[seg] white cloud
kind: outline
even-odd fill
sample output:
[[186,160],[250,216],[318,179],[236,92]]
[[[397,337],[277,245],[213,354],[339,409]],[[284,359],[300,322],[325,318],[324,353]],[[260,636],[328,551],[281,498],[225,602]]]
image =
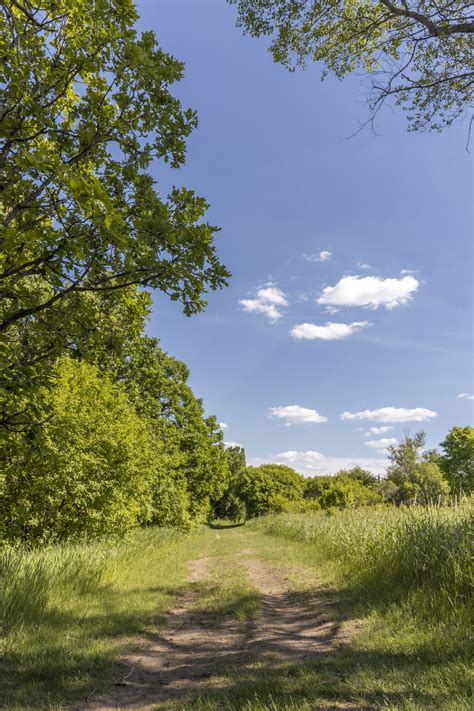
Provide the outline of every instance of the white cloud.
[[416,272],[416,270],[408,269],[402,269],[400,272],[401,275],[411,274],[415,274]]
[[280,288],[276,287],[272,282],[257,290],[255,299],[244,299],[239,301],[245,311],[264,314],[273,321],[278,320],[282,315],[280,308],[289,306],[286,295]]
[[365,441],[365,446],[375,449],[380,453],[384,453],[387,448],[392,445],[398,445],[398,439],[391,437],[393,438],[383,438],[376,440]]
[[[394,429],[394,427],[390,426],[383,426],[379,427],[373,427],[369,428],[367,432],[365,434],[366,436],[383,434]],[[364,428],[357,428],[361,430]]]
[[233,441],[226,441],[225,440],[224,445],[226,448],[233,447],[243,447],[243,445],[241,443]]
[[327,322],[324,326],[308,323],[299,324],[293,327],[290,332],[293,338],[298,339],[307,339],[312,340],[316,339],[325,340],[340,340],[358,331],[371,325],[368,321],[364,321],[347,324],[343,323]]
[[474,400],[474,395],[467,393],[460,393],[457,397],[461,399]]
[[[285,464],[295,469],[305,476],[310,476],[323,474],[332,475],[343,469],[350,469],[357,466],[367,469],[377,474],[381,474],[385,472],[386,466],[386,460],[382,458],[360,457],[332,457],[313,450],[305,451],[288,451],[279,453],[270,459],[276,463]],[[250,460],[250,463],[256,466],[269,460],[258,459]]]
[[303,255],[306,261],[311,262],[322,262],[329,261],[332,256],[332,251],[322,250],[318,255],[314,254],[307,254]]
[[371,265],[367,263],[358,263],[357,265],[359,269],[365,269],[363,270],[371,269]]
[[219,422],[219,427],[223,430],[227,429],[228,428],[228,424],[224,422]]
[[356,412],[343,412],[340,416],[340,420],[370,420],[389,423],[412,422],[421,422],[437,416],[437,413],[426,408],[405,408],[386,407],[375,410],[368,410]]
[[357,276],[345,276],[334,286],[325,288],[317,300],[319,304],[334,306],[364,306],[376,309],[380,306],[390,309],[406,303],[412,298],[412,294],[417,290],[419,283],[413,276],[406,276],[400,279],[394,278],[384,279],[372,276],[361,277]]
[[287,406],[272,407],[270,411],[270,416],[276,417],[284,420],[289,425],[295,424],[316,423],[328,422],[328,418],[321,415],[315,410],[296,405],[289,405]]

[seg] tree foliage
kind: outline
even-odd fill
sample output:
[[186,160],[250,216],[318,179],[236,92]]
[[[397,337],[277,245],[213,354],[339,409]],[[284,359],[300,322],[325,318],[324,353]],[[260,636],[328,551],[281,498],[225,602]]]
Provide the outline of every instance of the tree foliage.
[[454,494],[462,493],[467,494],[474,492],[474,428],[469,426],[464,427],[453,427],[450,431],[441,445],[444,450],[444,455],[440,460],[440,466],[446,477]]
[[323,509],[339,508],[337,509],[355,508],[366,505],[371,505],[382,502],[382,496],[374,489],[375,478],[368,472],[357,467],[350,471],[342,470],[333,476],[316,476],[307,480],[304,493],[305,498],[313,500]]
[[265,464],[258,467],[248,467],[240,471],[237,478],[236,490],[245,507],[246,514],[249,518],[259,516],[272,512],[279,512],[285,509],[287,502],[301,501],[304,488],[304,478],[294,470],[287,466],[276,464]]
[[[198,312],[205,306],[204,291],[225,285],[228,273],[215,255],[213,227],[203,221],[208,203],[187,188],[173,189],[168,196],[161,196],[149,171],[152,161],[160,160],[176,169],[184,163],[186,139],[198,122],[193,110],[183,109],[169,88],[183,76],[183,64],[161,50],[152,32],[137,34],[134,25],[138,17],[132,0],[104,0],[100,2],[81,0],[6,0],[0,4],[0,84],[3,94],[0,110],[1,257],[0,266],[0,332],[5,339],[5,387],[8,392],[15,386],[26,387],[49,368],[51,358],[62,352],[71,340],[83,341],[97,326],[103,300],[89,298],[109,296],[108,304],[116,306],[112,294],[132,285],[153,287],[182,302],[186,315]],[[18,423],[10,407],[8,422]]]
[[140,419],[123,390],[92,365],[62,357],[55,368],[55,386],[40,391],[49,416],[48,421],[27,432],[11,434],[6,451],[6,462],[0,487],[0,511],[4,537],[15,540],[42,542],[84,535],[93,536],[123,532],[152,518],[151,486],[160,469],[160,454],[144,421]]
[[336,3],[331,0],[228,0],[238,6],[238,25],[253,36],[272,36],[271,49],[274,60],[290,68],[304,65],[309,61],[322,62],[325,68],[323,76],[332,71],[339,79],[355,71],[364,72],[369,76],[368,100],[372,119],[386,99],[391,98],[408,112],[409,127],[413,130],[440,130],[466,113],[472,101],[474,84],[473,47],[474,20],[471,5],[463,0],[444,0],[434,3],[423,0],[346,0]]
[[225,518],[238,521],[244,520],[246,516],[246,510],[245,505],[239,494],[239,475],[242,469],[246,468],[246,458],[245,449],[239,446],[230,446],[225,448],[225,457],[228,470],[227,479],[224,490],[220,496],[212,501],[212,516],[214,519]]
[[419,432],[412,437],[407,435],[402,443],[388,448],[388,455],[390,462],[387,472],[386,482],[388,486],[386,490],[387,498],[397,503],[436,503],[443,499],[448,494],[449,486],[433,456],[433,452],[428,452],[426,456],[421,455],[426,439],[425,433]]
[[162,351],[156,339],[138,336],[122,342],[122,348],[104,352],[102,340],[97,349],[88,350],[89,362],[77,353],[60,358],[52,372],[50,384],[36,389],[36,405],[41,421],[17,432],[7,432],[4,441],[7,462],[0,487],[0,517],[5,525],[4,536],[30,542],[87,535],[92,536],[123,532],[136,525],[148,523],[185,528],[208,520],[212,499],[220,497],[228,483],[228,467],[222,442],[222,434],[214,417],[206,417],[201,403],[187,383],[189,372],[185,365]]

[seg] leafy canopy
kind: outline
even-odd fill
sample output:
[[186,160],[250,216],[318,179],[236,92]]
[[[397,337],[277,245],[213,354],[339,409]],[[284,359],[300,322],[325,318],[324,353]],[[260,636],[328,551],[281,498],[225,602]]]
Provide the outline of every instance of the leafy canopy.
[[207,202],[187,188],[173,188],[168,196],[160,194],[150,173],[152,162],[163,161],[176,169],[184,163],[187,136],[198,123],[195,112],[183,109],[169,88],[183,76],[183,64],[161,50],[152,31],[139,35],[133,27],[138,17],[132,0],[6,0],[0,4],[0,84],[2,95],[0,110],[0,249],[0,332],[5,340],[7,375],[20,358],[22,373],[34,366],[32,377],[36,377],[38,364],[62,352],[71,337],[84,339],[97,325],[96,302],[89,296],[103,297],[134,285],[156,288],[182,303],[187,316],[204,309],[206,291],[224,286],[229,275],[215,254],[214,237],[216,229],[203,221]]
[[253,36],[272,36],[271,49],[274,60],[292,69],[312,61],[322,62],[325,67],[323,78],[329,71],[341,78],[355,71],[365,72],[369,76],[368,101],[372,119],[386,99],[392,98],[408,112],[409,127],[413,130],[440,130],[464,114],[472,101],[474,83],[473,46],[474,20],[471,6],[464,0],[445,0],[435,3],[424,0],[307,0],[227,0],[238,7],[238,25]]

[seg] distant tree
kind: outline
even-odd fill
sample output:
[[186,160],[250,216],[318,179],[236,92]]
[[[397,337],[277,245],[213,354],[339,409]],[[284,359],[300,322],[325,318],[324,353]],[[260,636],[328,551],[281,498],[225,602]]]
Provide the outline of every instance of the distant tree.
[[426,439],[425,433],[419,432],[412,437],[407,435],[402,443],[388,448],[388,456],[390,464],[387,470],[387,476],[385,490],[387,498],[397,503],[425,503],[436,502],[445,497],[448,491],[448,486],[438,465],[434,459],[434,455],[432,451],[426,456],[421,455]]
[[449,494],[449,485],[440,468],[435,462],[420,462],[416,468],[415,483],[419,488],[417,497],[417,501],[424,504],[433,503],[437,503],[443,500]]
[[469,4],[462,0],[443,0],[434,4],[421,0],[343,0],[337,3],[327,0],[228,0],[238,6],[238,25],[253,36],[270,36],[273,60],[288,67],[303,66],[309,61],[322,62],[325,67],[323,78],[331,71],[340,79],[354,71],[365,72],[369,77],[368,101],[372,119],[386,99],[392,98],[408,112],[409,127],[413,130],[440,130],[466,113],[473,99],[474,75],[472,60],[472,39],[474,31],[474,20]]
[[333,482],[333,477],[328,475],[326,476],[316,476],[308,478],[305,483],[304,493],[304,497],[310,499],[317,499],[329,488],[330,488]]
[[381,496],[370,486],[373,484],[372,475],[368,477],[369,485],[364,483],[359,477],[364,470],[357,471],[355,476],[351,476],[344,470],[342,470],[333,476],[313,477],[307,481],[305,489],[305,498],[314,499],[322,509],[340,508],[339,509],[351,508],[378,503],[382,501]]
[[228,474],[223,492],[218,498],[214,498],[212,502],[212,519],[225,518],[240,521],[245,519],[246,515],[246,511],[245,504],[239,494],[239,472],[246,467],[246,462],[245,449],[239,446],[225,447],[225,458],[228,470]]
[[372,486],[376,484],[378,480],[376,476],[373,473],[358,466],[356,466],[349,470],[340,470],[338,473],[339,476],[343,475],[351,479],[358,481],[366,486]]
[[456,494],[460,492],[467,494],[474,492],[474,428],[469,426],[464,427],[453,427],[440,446],[444,449],[444,454],[440,460],[440,466],[446,477],[450,485],[452,492]]
[[424,432],[418,432],[412,437],[406,436],[403,442],[396,446],[392,445],[388,447],[388,457],[390,464],[387,470],[387,478],[396,484],[400,484],[408,480],[414,480],[417,464],[421,456],[421,452],[426,442],[426,436]]
[[244,502],[247,516],[252,517],[259,516],[267,513],[283,511],[288,502],[302,501],[304,486],[304,478],[294,470],[284,465],[272,464],[267,464],[256,467],[248,467],[240,471],[237,482],[236,490],[240,499]]
[[246,459],[245,448],[238,446],[231,446],[225,448],[225,455],[231,476],[235,477],[241,469],[246,468]]

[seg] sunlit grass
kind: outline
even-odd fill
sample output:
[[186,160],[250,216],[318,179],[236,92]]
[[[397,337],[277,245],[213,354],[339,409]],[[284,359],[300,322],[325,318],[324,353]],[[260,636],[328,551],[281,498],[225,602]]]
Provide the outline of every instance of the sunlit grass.
[[[121,650],[152,632],[183,591],[196,591],[190,612],[206,615],[218,625],[252,618],[257,627],[261,598],[244,574],[246,556],[265,561],[281,573],[291,594],[304,605],[306,595],[315,594],[330,603],[328,614],[347,632],[344,643],[338,644],[330,652],[293,663],[268,658],[222,672],[222,678],[211,679],[199,693],[158,705],[160,709],[211,711],[301,711],[347,707],[404,711],[466,711],[471,708],[472,663],[472,624],[469,594],[472,572],[471,562],[472,508],[467,504],[458,509],[372,510],[327,514],[283,515],[254,521],[243,527],[201,531],[186,536],[153,528],[141,530],[121,541],[62,545],[41,550],[3,549],[0,554],[1,618],[0,706],[8,710],[57,709],[85,699],[91,691],[106,688],[122,673],[113,663]],[[209,564],[199,585],[187,583],[188,561],[204,558]]]
[[203,591],[192,607],[193,612],[204,613],[218,621],[229,619],[243,621],[255,617],[261,609],[261,597],[257,590],[250,584],[241,568],[237,566],[227,565],[224,559],[217,571],[216,568],[203,584]]
[[153,528],[137,531],[121,541],[61,545],[39,550],[4,549],[0,551],[1,625],[1,652],[0,679],[2,708],[54,708],[68,700],[84,699],[91,690],[111,679],[114,672],[112,661],[124,644],[145,633],[181,592],[187,576],[187,561],[195,552],[199,534],[189,537]]

